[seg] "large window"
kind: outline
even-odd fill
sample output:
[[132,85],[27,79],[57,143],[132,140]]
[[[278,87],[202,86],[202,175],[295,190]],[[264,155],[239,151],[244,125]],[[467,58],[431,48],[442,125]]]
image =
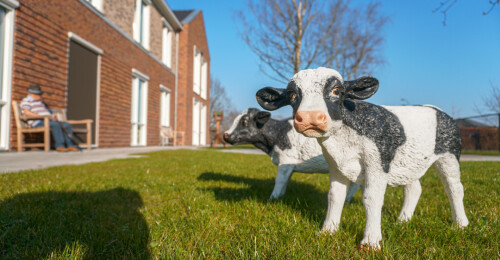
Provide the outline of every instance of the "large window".
[[162,41],[162,61],[169,67],[171,67],[172,59],[172,37],[173,31],[166,21],[163,22]]
[[193,91],[204,99],[208,98],[207,97],[208,81],[207,83],[208,77],[208,64],[203,56],[203,52],[194,47],[194,51],[193,72]]
[[147,122],[148,80],[150,78],[139,72],[134,70],[133,72],[132,89],[132,98],[131,103],[132,107],[131,116],[131,146],[146,146],[147,130]]
[[133,36],[136,41],[141,44],[144,48],[149,49],[149,40],[150,6],[150,2],[145,0],[136,0],[136,5],[134,17],[133,30]]
[[194,51],[193,71],[193,91],[197,94],[199,95],[201,91],[201,68],[202,54],[195,46]]
[[15,1],[6,1],[0,0],[0,150],[5,150],[9,149],[9,139],[10,117],[11,96],[12,74],[12,62],[13,40],[14,16],[14,10],[19,4]]
[[202,62],[201,71],[201,94],[200,94],[203,99],[206,99],[207,97],[207,76],[208,71],[207,70],[208,65],[206,61],[203,58]]
[[192,145],[206,145],[207,125],[207,106],[203,104],[195,98],[193,100],[193,110],[192,114],[193,116],[192,139]]
[[162,127],[169,127],[170,125],[170,90],[164,86],[160,86],[161,94],[160,93],[161,101],[160,99],[161,112],[160,114],[161,118],[160,122]]

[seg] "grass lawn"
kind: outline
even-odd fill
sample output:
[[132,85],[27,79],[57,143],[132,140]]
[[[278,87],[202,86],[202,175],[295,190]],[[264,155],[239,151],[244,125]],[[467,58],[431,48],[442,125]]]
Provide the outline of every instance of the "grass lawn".
[[496,156],[500,156],[500,152],[498,151],[494,151],[476,150],[462,150],[462,154],[482,155]]
[[333,258],[476,259],[498,259],[500,243],[500,162],[462,162],[462,179],[465,189],[465,206],[471,225],[462,231],[452,225],[450,208],[442,184],[433,170],[422,178],[423,191],[414,217],[409,223],[397,224],[396,220],[402,205],[402,187],[388,188],[382,215],[383,249],[379,252],[357,250],[364,231],[365,216],[359,192],[352,203],[345,205],[339,233],[332,235],[319,232],[326,213],[328,181],[327,174],[294,174],[284,199],[273,203],[266,202],[273,188],[276,168],[267,156],[224,153],[212,150],[190,150],[154,152],[143,158],[124,159],[78,166],[66,166],[34,171],[0,175],[0,258],[35,259],[46,258],[69,259],[194,258],[230,259],[239,258],[318,259]]

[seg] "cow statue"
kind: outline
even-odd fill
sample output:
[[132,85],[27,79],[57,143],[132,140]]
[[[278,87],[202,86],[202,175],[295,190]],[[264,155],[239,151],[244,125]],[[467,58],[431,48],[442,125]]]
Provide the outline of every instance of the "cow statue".
[[[284,196],[288,182],[294,172],[309,173],[328,173],[328,164],[323,156],[321,148],[314,139],[305,137],[293,130],[293,122],[291,119],[283,120],[275,120],[271,118],[271,114],[266,111],[261,111],[255,108],[249,108],[235,118],[231,127],[223,136],[225,141],[233,145],[238,144],[252,144],[270,156],[273,163],[278,166],[274,189],[269,200],[275,200]],[[359,185],[354,183],[350,186],[346,201],[350,202],[358,189]]]
[[336,232],[338,229],[347,186],[352,182],[365,186],[363,202],[366,213],[366,225],[361,247],[380,248],[381,235],[381,213],[386,187],[404,185],[404,204],[398,220],[407,221],[412,216],[421,192],[419,181],[430,166],[434,166],[443,183],[451,205],[453,220],[460,227],[465,227],[469,223],[465,213],[463,202],[464,191],[460,179],[460,169],[459,160],[461,148],[461,140],[458,128],[452,118],[436,107],[430,106],[381,106],[362,101],[373,95],[378,89],[378,80],[372,77],[363,77],[350,81],[344,81],[341,75],[335,70],[326,68],[319,68],[300,71],[292,77],[285,90],[267,87],[256,92],[257,100],[262,107],[268,110],[274,110],[289,104],[293,109],[294,128],[306,137],[316,138],[323,150],[323,154],[329,165],[330,179],[327,214],[323,227],[323,231]]

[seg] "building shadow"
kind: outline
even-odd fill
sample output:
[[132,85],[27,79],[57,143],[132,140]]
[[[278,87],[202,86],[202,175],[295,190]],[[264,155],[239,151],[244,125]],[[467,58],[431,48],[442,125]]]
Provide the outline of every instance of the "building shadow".
[[[274,187],[275,182],[275,178],[265,179],[258,179],[241,176],[236,176],[228,174],[209,172],[204,172],[198,178],[198,180],[207,181],[221,181],[233,183],[244,184],[248,186],[247,188],[237,188],[220,186],[216,187],[205,188],[205,190],[213,192],[216,200],[234,202],[244,200],[255,200],[264,203],[270,203],[268,200]],[[306,183],[302,183],[290,180],[287,186],[287,190],[285,196],[279,201],[300,213],[305,217],[321,225],[325,217],[327,204],[327,192],[321,192],[312,185]]]
[[141,197],[136,191],[122,188],[116,188],[97,192],[45,192],[21,194],[0,202],[0,258],[33,259],[40,259],[50,257],[54,253],[65,256],[77,255],[86,259],[150,259],[150,252],[148,248],[149,228],[139,209],[143,204]]

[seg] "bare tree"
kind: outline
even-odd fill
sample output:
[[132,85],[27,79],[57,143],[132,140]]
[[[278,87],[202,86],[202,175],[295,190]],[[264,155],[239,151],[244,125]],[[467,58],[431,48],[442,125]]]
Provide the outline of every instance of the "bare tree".
[[[378,12],[379,4],[370,4],[363,9],[355,9],[349,8],[349,0],[343,0],[324,1],[319,0],[248,0],[249,17],[242,11],[236,12],[241,24],[240,33],[243,39],[265,66],[271,70],[273,74],[267,74],[267,70],[261,67],[262,71],[274,79],[285,82],[294,74],[300,70],[309,68],[313,66],[326,66],[340,68],[340,72],[353,75],[362,70],[368,71],[370,67],[383,61],[378,51],[383,41],[383,35],[370,40],[370,36],[381,31],[388,19]],[[377,24],[376,30],[370,30],[370,22]],[[369,9],[376,8],[375,12]]]
[[363,8],[349,9],[346,1],[337,1],[330,6],[330,13],[336,14],[334,25],[331,30],[323,47],[323,51],[327,67],[335,68],[347,79],[352,79],[367,74],[371,74],[374,67],[385,62],[381,54],[382,48],[384,41],[383,28],[388,23],[389,19],[380,13],[381,4],[376,2],[369,3]]
[[215,128],[215,121],[212,115],[216,112],[220,112],[223,113],[223,120],[221,126],[221,132],[229,129],[234,119],[238,114],[233,104],[227,95],[224,87],[218,79],[211,75],[210,80],[210,127],[211,129]]
[[490,81],[491,91],[491,92],[489,96],[483,97],[484,106],[491,112],[500,113],[500,87],[496,86],[491,82]]
[[[443,16],[443,26],[446,26],[447,16],[448,11],[459,1],[457,0],[445,0],[441,2],[440,1],[440,5],[431,11],[434,13],[438,12],[442,14]],[[487,15],[497,6],[495,5],[500,5],[500,0],[488,0],[489,5],[489,9],[487,10],[482,12],[483,15]]]

